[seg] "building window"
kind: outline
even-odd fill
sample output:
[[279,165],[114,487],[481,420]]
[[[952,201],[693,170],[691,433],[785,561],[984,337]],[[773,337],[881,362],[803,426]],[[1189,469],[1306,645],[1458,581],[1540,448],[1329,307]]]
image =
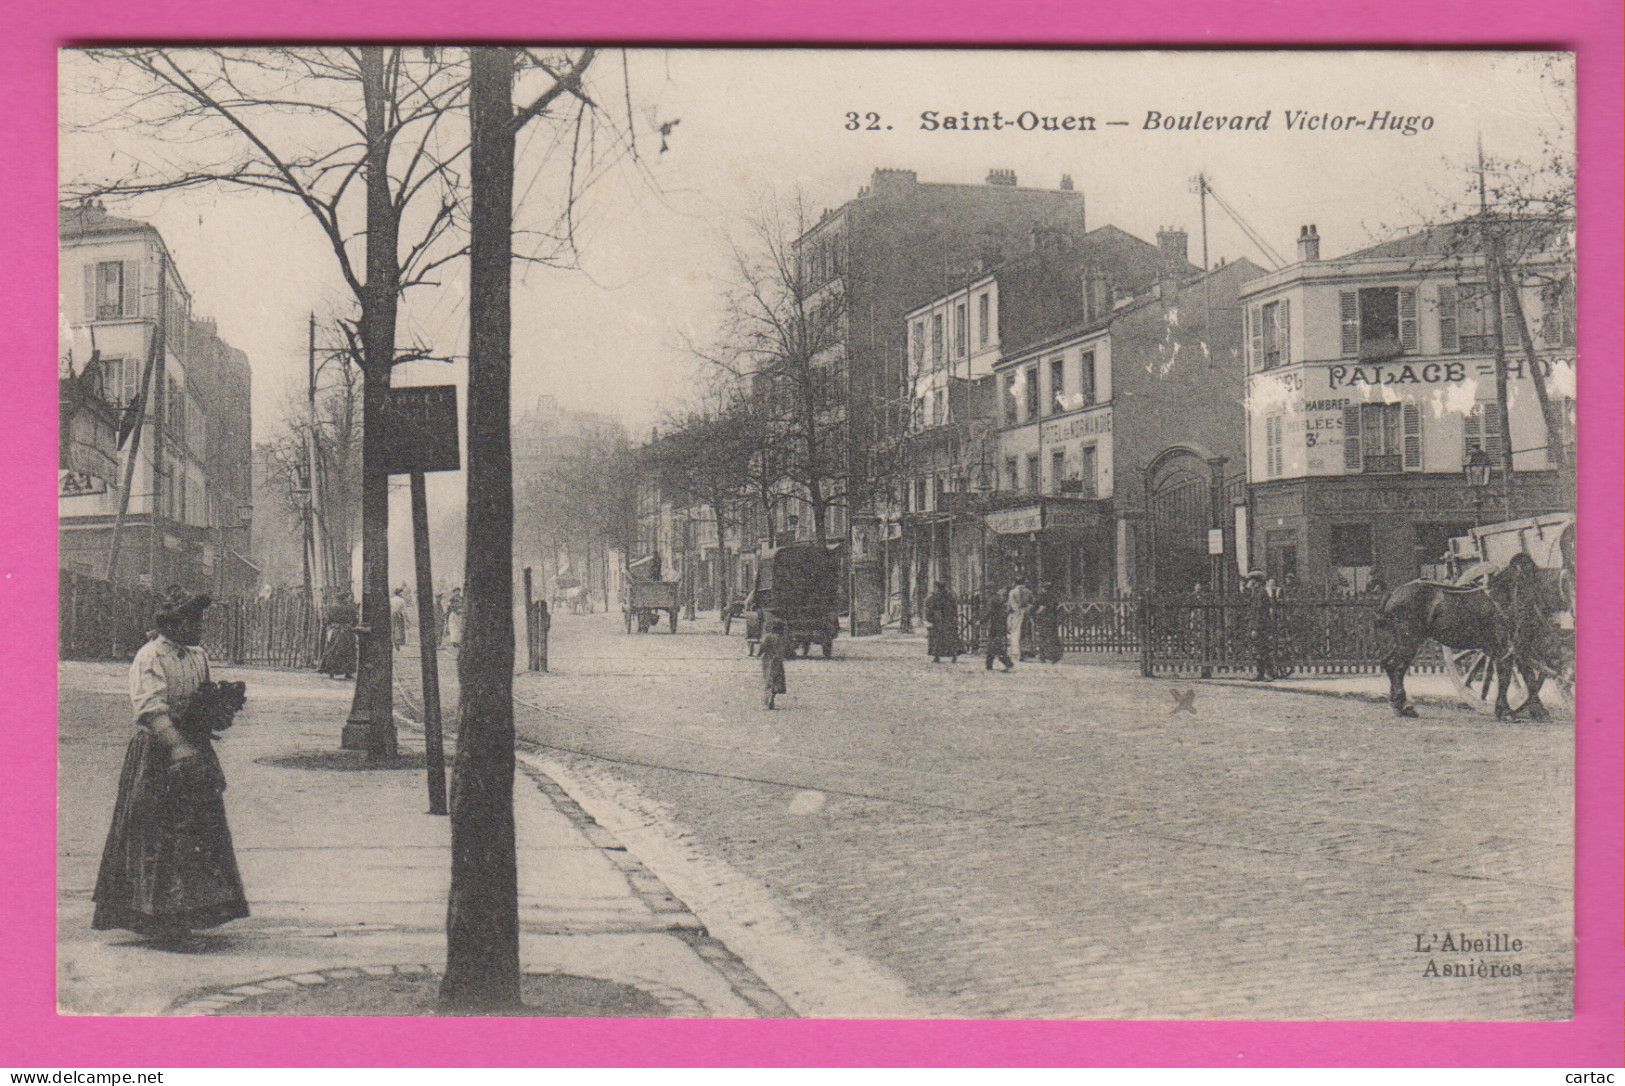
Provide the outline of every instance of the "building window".
[[915,321],[912,326],[912,357],[917,369],[924,360],[926,343],[925,332],[925,326],[923,321]]
[[1541,338],[1544,345],[1549,348],[1573,348],[1576,344],[1575,299],[1571,280],[1566,278],[1561,281],[1544,285],[1541,290],[1542,304]]
[[1091,406],[1097,402],[1097,385],[1095,352],[1091,350],[1082,353],[1080,359],[1079,385],[1080,407]]
[[1050,373],[1051,413],[1060,413],[1066,410],[1066,400],[1064,370],[1064,356],[1058,356],[1050,361],[1049,367]]
[[1495,325],[1491,315],[1494,302],[1488,284],[1480,283],[1442,284],[1439,289],[1440,349],[1442,353],[1487,353],[1495,349]]
[[122,408],[127,407],[134,402],[139,392],[140,368],[134,359],[115,359],[101,359],[100,365],[99,388],[101,396],[107,403]]
[[932,362],[939,362],[944,356],[944,315],[939,312],[932,315]]
[[1018,460],[1014,457],[1008,457],[1005,462],[1007,489],[1014,491],[1020,490],[1018,471]]
[[1363,593],[1369,584],[1374,564],[1371,526],[1367,524],[1332,525],[1330,532],[1331,563],[1338,588],[1344,592]]
[[916,480],[915,487],[915,497],[916,501],[915,508],[915,512],[925,512],[927,508],[927,486],[926,479],[922,477]]
[[966,354],[968,334],[966,304],[958,303],[955,308],[954,317],[954,327],[955,355],[961,357]]
[[1042,484],[1040,473],[1040,459],[1037,453],[1027,455],[1026,459],[1027,489],[1035,494],[1041,492]]
[[939,388],[933,392],[932,400],[933,404],[933,425],[946,425],[949,420],[947,414],[944,390]]
[[1265,437],[1266,455],[1265,460],[1266,478],[1271,479],[1280,478],[1283,473],[1282,438],[1283,414],[1273,414],[1265,417]]
[[1492,463],[1499,468],[1503,457],[1505,431],[1502,422],[1503,417],[1500,402],[1492,401],[1477,401],[1463,419],[1463,461],[1472,453],[1481,449],[1487,454]]
[[1064,493],[1067,489],[1064,481],[1065,455],[1063,450],[1053,450],[1051,456],[1051,487],[1053,493]]
[[1004,378],[1004,387],[1005,391],[1003,413],[1006,426],[1014,426],[1018,420],[1018,403],[1017,372],[1007,372]]
[[98,320],[118,319],[125,316],[125,266],[123,262],[114,261],[97,263],[94,273],[94,302],[93,319]]
[[1079,477],[1081,485],[1081,496],[1095,499],[1098,493],[1097,464],[1097,444],[1091,443],[1081,446],[1079,458],[1080,462]]
[[1369,360],[1378,360],[1417,350],[1415,290],[1410,288],[1377,287],[1340,292],[1341,356]]
[[990,304],[990,295],[985,292],[978,297],[978,341],[980,346],[986,346],[990,343],[991,327]]
[[1040,395],[1038,369],[1036,365],[1029,367],[1023,371],[1023,377],[1025,384],[1025,393],[1026,421],[1031,421],[1039,417],[1040,409]]
[[1401,404],[1357,404],[1344,407],[1344,437],[1345,471],[1364,473],[1395,473],[1407,470],[1420,470],[1422,466],[1421,413],[1419,403],[1410,402]]
[[1287,364],[1289,360],[1289,302],[1284,299],[1261,306],[1256,315],[1258,341],[1254,348],[1262,369],[1268,370]]

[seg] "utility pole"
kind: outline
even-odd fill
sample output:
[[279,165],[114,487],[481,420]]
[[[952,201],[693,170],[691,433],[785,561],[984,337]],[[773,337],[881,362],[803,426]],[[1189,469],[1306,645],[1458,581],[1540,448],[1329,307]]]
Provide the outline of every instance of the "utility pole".
[[510,403],[511,265],[512,197],[516,128],[512,94],[516,53],[506,47],[475,47],[470,57],[470,268],[467,503],[465,589],[468,608],[465,642],[459,659],[461,708],[451,809],[452,867],[447,919],[447,965],[439,996],[441,1005],[456,1011],[486,1012],[521,1006],[513,782],[515,766],[512,688],[514,656]]
[[149,587],[155,594],[163,591],[159,584],[160,556],[163,548],[159,522],[164,496],[163,478],[165,474],[163,461],[168,443],[164,435],[168,424],[167,413],[166,364],[167,342],[166,266],[161,252],[158,263],[158,281],[154,355],[155,359],[153,396],[151,400],[153,426],[151,492],[149,497],[148,572]]
[[1495,388],[1501,434],[1502,496],[1505,518],[1513,519],[1514,451],[1511,431],[1508,388],[1502,266],[1499,234],[1491,228],[1487,197],[1483,149],[1481,138],[1478,145],[1478,169],[1481,236],[1485,251],[1486,267],[1492,312],[1495,367]]
[[308,375],[308,424],[306,446],[309,480],[308,502],[310,543],[313,559],[311,572],[310,599],[313,615],[326,600],[329,583],[328,557],[329,552],[325,542],[322,522],[320,488],[320,464],[318,434],[316,339],[316,321],[313,313],[309,316],[307,365]]

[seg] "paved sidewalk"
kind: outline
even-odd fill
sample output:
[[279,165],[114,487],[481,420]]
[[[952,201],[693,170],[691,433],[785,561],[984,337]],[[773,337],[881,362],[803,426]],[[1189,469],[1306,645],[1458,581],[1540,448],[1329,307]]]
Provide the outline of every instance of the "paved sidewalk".
[[[370,766],[362,755],[337,749],[352,686],[307,672],[220,668],[215,677],[247,681],[249,705],[217,747],[229,782],[225,799],[253,915],[167,949],[128,932],[93,931],[91,895],[125,746],[130,734],[126,665],[66,662],[59,665],[58,999],[61,1013],[94,1015],[376,1013],[378,986],[429,990],[445,959],[444,917],[449,883],[449,819],[428,814],[422,735],[410,726],[400,728],[401,759],[386,768]],[[548,1016],[794,1017],[796,1013],[705,928],[642,864],[523,754],[515,787],[522,959],[528,991],[545,989]]]

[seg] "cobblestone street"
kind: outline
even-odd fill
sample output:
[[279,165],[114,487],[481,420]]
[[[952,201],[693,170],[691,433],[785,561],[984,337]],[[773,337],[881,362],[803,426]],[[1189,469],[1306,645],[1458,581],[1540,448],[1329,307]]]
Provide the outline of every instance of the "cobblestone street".
[[[1422,719],[1401,721],[1371,702],[1141,678],[1131,665],[1022,665],[1012,674],[985,671],[977,658],[933,665],[914,641],[840,639],[834,660],[793,661],[778,712],[759,708],[757,664],[706,615],[671,634],[626,635],[616,614],[555,619],[551,674],[520,676],[520,732],[585,779],[598,782],[647,826],[768,888],[776,899],[902,979],[923,1002],[951,1016],[1045,1018],[1562,1019],[1571,1006],[1572,724],[1498,723],[1460,708],[1424,707]],[[1419,952],[1418,946],[1442,936],[1521,939],[1518,953]],[[1180,711],[1170,689],[1195,686],[1194,713]]]

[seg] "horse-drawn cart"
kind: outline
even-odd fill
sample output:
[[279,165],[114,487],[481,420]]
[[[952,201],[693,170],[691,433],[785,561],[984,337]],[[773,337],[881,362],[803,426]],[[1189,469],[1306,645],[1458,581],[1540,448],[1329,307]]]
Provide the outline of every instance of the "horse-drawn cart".
[[677,631],[679,582],[630,580],[626,584],[627,598],[625,609],[626,633],[632,633],[635,622],[638,632],[642,633],[659,624],[662,611],[668,616],[670,633]]
[[[1484,588],[1493,574],[1507,568],[1515,556],[1523,555],[1533,562],[1538,589],[1551,611],[1543,628],[1523,629],[1513,643],[1522,667],[1510,667],[1507,700],[1514,712],[1524,706],[1530,696],[1523,670],[1539,672],[1541,689],[1572,710],[1575,649],[1575,516],[1563,512],[1476,527],[1468,535],[1451,539],[1449,559],[1458,588]],[[1488,652],[1476,647],[1457,649],[1444,646],[1445,664],[1459,692],[1476,708],[1494,713],[1499,668]]]

